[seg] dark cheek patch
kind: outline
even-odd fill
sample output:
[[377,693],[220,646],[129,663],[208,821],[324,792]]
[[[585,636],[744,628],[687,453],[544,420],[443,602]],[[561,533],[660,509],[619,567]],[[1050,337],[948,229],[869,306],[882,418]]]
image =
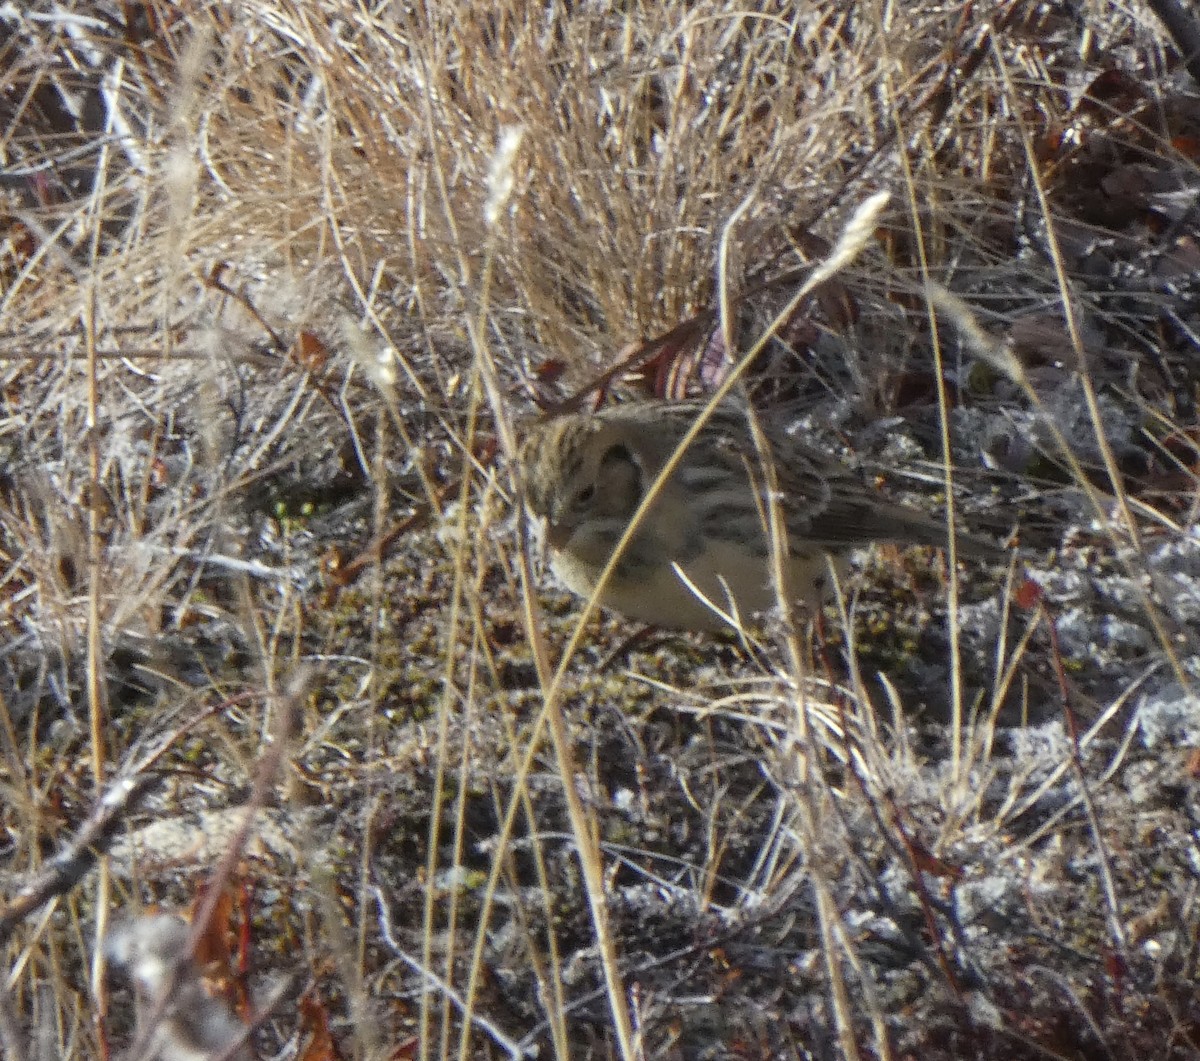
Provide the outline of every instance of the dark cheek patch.
[[631,512],[641,500],[645,491],[641,469],[628,447],[622,443],[616,443],[607,449],[601,458],[597,481],[607,503],[606,507],[615,512]]
[[607,471],[611,473],[615,466],[627,466],[637,472],[637,465],[631,452],[624,443],[616,443],[607,449],[601,459],[600,466],[602,472]]

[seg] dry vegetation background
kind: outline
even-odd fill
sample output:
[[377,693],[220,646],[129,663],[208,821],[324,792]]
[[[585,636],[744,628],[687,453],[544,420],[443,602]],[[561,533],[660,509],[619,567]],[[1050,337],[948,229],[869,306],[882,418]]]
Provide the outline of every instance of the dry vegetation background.
[[[11,1058],[187,1057],[1162,1058],[1200,1057],[1197,757],[1200,752],[1200,534],[1197,530],[1200,369],[1200,102],[1188,9],[1135,3],[635,2],[37,2],[0,5],[0,237],[0,944],[0,1052]],[[601,377],[622,394],[704,395],[757,340],[870,195],[892,195],[855,262],[783,315],[745,379],[761,409],[859,461],[885,490],[931,506],[953,495],[966,521],[1022,547],[1011,569],[947,568],[932,551],[878,550],[817,639],[770,620],[739,641],[671,635],[614,654],[632,629],[610,616],[575,630],[578,605],[556,590],[526,543],[509,454],[520,421]]]

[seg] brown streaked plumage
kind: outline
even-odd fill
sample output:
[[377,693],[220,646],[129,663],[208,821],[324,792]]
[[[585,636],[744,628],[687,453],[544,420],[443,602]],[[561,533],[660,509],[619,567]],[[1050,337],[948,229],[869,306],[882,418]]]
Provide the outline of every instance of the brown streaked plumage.
[[[744,409],[730,402],[716,410],[669,477],[623,553],[599,602],[641,622],[676,628],[719,630],[727,625],[679,576],[675,564],[711,604],[744,617],[776,603],[770,582],[765,475]],[[551,567],[564,584],[578,595],[589,596],[638,505],[704,406],[700,403],[640,402],[609,407],[595,414],[569,414],[529,428],[520,453],[525,490],[531,512],[546,521]],[[811,608],[819,605],[827,590],[830,558],[839,572],[844,571],[848,551],[874,541],[944,546],[946,523],[878,496],[849,468],[786,437],[769,436],[780,510],[788,537],[787,593]],[[1003,552],[988,543],[959,536],[959,554],[1001,557]]]

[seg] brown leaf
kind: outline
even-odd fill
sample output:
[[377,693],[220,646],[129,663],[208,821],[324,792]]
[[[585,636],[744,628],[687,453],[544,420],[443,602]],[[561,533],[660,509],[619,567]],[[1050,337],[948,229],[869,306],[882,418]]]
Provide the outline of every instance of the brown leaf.
[[313,332],[305,330],[300,332],[290,351],[292,358],[303,367],[314,374],[318,374],[323,371],[330,357],[330,351],[324,342]]
[[1018,607],[1027,610],[1032,609],[1040,603],[1043,595],[1041,587],[1033,579],[1025,578],[1017,588],[1014,596]]
[[955,866],[940,859],[922,845],[913,840],[909,845],[916,869],[921,872],[937,877],[956,881],[962,879],[963,871],[961,867]]
[[1200,779],[1200,748],[1194,748],[1189,754],[1185,767],[1185,771],[1191,779]]
[[1077,112],[1111,116],[1116,112],[1127,112],[1143,100],[1144,92],[1137,80],[1123,70],[1115,67],[1101,73],[1091,82],[1078,103]]
[[309,1036],[298,1055],[298,1061],[340,1061],[341,1055],[337,1049],[330,1031],[328,1013],[324,1005],[315,992],[310,990],[299,1001],[302,1035]]

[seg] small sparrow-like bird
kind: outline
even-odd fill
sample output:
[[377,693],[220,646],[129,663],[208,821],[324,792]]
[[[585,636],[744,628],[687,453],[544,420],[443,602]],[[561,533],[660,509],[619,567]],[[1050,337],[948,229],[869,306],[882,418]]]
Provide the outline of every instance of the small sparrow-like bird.
[[[712,605],[745,618],[776,603],[770,572],[769,473],[754,442],[748,411],[732,401],[718,408],[686,450],[630,539],[599,599],[602,605],[647,624],[684,629],[719,630],[728,627]],[[705,404],[645,401],[613,406],[593,414],[567,414],[527,428],[521,451],[521,467],[529,509],[544,520],[552,570],[572,592],[589,597],[636,510]],[[765,427],[777,491],[775,500],[786,532],[785,589],[790,598],[817,609],[830,588],[830,559],[839,575],[846,569],[848,551],[871,542],[945,545],[946,523],[880,497],[850,468]],[[959,554],[1000,558],[1004,551],[984,541],[958,536]]]

